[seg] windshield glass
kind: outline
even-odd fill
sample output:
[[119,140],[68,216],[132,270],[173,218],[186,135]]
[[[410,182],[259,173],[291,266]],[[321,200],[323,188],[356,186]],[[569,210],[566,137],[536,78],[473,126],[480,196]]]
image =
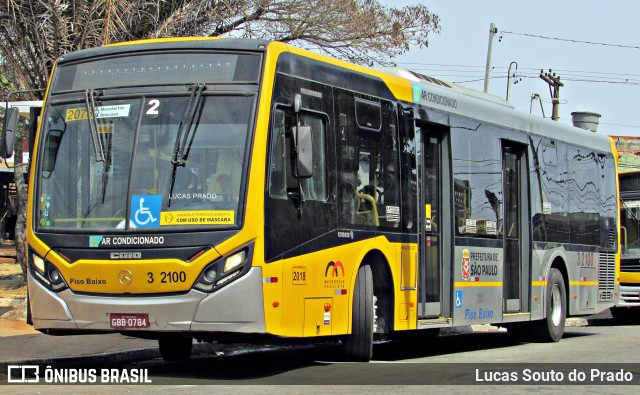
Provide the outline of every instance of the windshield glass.
[[[118,229],[228,226],[237,224],[245,150],[254,96],[204,95],[194,98],[186,91],[184,95],[145,97],[122,100],[102,100],[97,96],[94,107],[95,121],[93,135],[97,135],[98,144],[92,144],[92,130],[84,97],[76,102],[52,105],[47,111],[42,134],[39,168],[40,186],[38,191],[39,207],[36,213],[36,223],[39,230],[111,230]],[[191,128],[184,112],[190,102],[195,109]],[[177,152],[181,153],[182,161],[173,161]]]
[[622,242],[622,256],[640,255],[640,200],[623,200],[621,208]]

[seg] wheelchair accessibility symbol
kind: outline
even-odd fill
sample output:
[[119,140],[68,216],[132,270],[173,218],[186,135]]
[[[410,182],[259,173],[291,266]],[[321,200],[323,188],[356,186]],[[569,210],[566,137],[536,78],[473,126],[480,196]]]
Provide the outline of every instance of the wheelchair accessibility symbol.
[[131,215],[130,220],[134,227],[141,228],[146,228],[159,227],[160,222],[159,221],[162,200],[161,195],[133,195],[131,203]]
[[456,291],[455,302],[455,308],[461,308],[462,306],[462,291]]

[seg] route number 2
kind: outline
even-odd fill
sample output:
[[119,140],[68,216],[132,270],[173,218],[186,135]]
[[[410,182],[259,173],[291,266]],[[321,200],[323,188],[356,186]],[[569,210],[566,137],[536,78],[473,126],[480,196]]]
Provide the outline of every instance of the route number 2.
[[145,115],[149,115],[156,116],[159,114],[158,109],[160,102],[158,99],[150,99],[148,103],[149,107]]

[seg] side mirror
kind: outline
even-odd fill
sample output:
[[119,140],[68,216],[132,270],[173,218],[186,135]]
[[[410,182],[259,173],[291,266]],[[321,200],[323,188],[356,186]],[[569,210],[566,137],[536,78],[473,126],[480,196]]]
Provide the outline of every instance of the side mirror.
[[17,107],[11,107],[6,109],[5,114],[3,127],[2,134],[0,137],[0,157],[5,158],[11,157],[13,153],[13,148],[15,133],[17,129],[18,123],[18,118],[19,112]]
[[301,96],[300,94],[296,94],[294,97],[294,111],[297,115],[301,110],[302,106],[302,101]]
[[313,176],[313,155],[312,132],[311,127],[307,126],[292,127],[292,133],[297,154],[296,157],[296,165],[294,169],[294,177],[299,178],[308,178]]

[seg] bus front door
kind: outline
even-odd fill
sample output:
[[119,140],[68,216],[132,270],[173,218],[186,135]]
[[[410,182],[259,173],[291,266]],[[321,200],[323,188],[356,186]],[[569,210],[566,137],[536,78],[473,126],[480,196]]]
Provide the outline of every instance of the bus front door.
[[504,268],[503,281],[504,303],[503,307],[505,314],[529,312],[529,279],[530,275],[529,230],[529,214],[527,174],[526,146],[508,142],[503,142],[502,151],[503,163],[502,167],[503,175],[504,206],[503,221]]

